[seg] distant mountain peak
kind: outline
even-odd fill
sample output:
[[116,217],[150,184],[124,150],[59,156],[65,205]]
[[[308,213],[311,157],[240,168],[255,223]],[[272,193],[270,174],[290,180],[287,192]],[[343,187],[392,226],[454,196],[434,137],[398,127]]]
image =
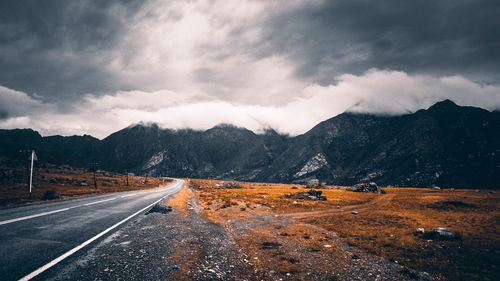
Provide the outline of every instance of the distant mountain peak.
[[221,123],[219,124],[218,124],[211,128],[212,129],[243,129],[245,128],[238,127],[232,124],[228,123]]
[[157,123],[149,121],[150,122],[141,121],[141,122],[129,125],[127,128],[128,129],[138,127],[146,127],[155,128],[159,128],[159,125]]
[[456,103],[449,99],[445,99],[445,100],[435,103],[434,105],[430,106],[428,110],[438,110],[455,109],[460,107],[460,106],[456,104]]

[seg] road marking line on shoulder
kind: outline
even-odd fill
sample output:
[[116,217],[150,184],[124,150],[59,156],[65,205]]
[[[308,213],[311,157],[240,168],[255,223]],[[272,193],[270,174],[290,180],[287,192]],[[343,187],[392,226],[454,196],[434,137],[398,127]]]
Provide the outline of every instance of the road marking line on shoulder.
[[65,208],[41,213],[23,217],[13,219],[2,221],[0,221],[0,225],[2,225],[15,222],[33,218],[51,214],[60,212],[68,210],[72,208],[72,207],[68,208]]
[[158,200],[145,207],[110,227],[76,247],[68,251],[62,255],[36,270],[22,278],[18,281],[26,281],[31,279],[35,277],[73,254],[101,237],[107,233],[135,216],[140,213],[151,207],[155,204],[159,202],[168,196],[173,194],[173,191],[172,191],[162,197]]

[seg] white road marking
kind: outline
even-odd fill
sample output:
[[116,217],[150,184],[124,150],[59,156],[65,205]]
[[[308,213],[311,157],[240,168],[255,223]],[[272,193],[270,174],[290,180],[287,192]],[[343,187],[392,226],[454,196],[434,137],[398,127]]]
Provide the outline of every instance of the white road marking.
[[116,198],[109,198],[111,199],[107,199],[94,202],[84,204],[72,207],[70,208],[75,208],[83,206],[88,206],[100,203],[110,201],[118,199]]
[[62,208],[64,209],[52,210],[54,211],[45,212],[33,215],[18,218],[2,221],[0,221],[0,225],[6,224],[10,223],[24,220],[33,218],[47,215],[64,211],[71,209],[72,208]]
[[132,193],[134,194],[124,195],[119,198],[124,198],[136,195],[136,193]]
[[173,193],[170,192],[158,200],[138,211],[126,218],[110,227],[88,240],[84,242],[78,246],[68,251],[62,255],[36,270],[22,278],[18,281],[26,281],[31,279],[35,277],[73,254],[99,238],[120,225],[129,220],[138,214],[144,211]]

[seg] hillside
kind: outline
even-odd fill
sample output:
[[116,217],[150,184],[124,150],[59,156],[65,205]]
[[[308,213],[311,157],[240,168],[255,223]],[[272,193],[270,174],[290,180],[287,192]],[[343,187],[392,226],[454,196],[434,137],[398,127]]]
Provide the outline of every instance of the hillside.
[[127,170],[141,175],[225,179],[235,179],[249,181],[292,182],[304,182],[314,177],[330,184],[349,185],[363,181],[374,181],[382,185],[405,186],[437,186],[463,188],[500,188],[500,113],[472,107],[462,107],[448,100],[438,103],[425,110],[401,116],[380,116],[347,112],[322,122],[304,134],[294,137],[283,136],[270,129],[259,135],[249,130],[228,125],[220,125],[205,131],[163,129],[154,124],[150,125],[139,124],[125,128],[101,140],[88,136],[63,137],[59,136],[44,137],[30,129],[0,130],[0,156],[4,161],[21,160],[20,149],[36,149],[41,160],[52,163],[86,166],[91,162],[99,162],[101,168],[119,172]]

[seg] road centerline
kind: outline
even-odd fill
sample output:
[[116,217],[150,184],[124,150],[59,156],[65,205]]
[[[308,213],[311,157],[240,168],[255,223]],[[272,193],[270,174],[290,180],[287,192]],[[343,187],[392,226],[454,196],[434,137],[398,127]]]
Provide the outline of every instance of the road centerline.
[[64,208],[46,212],[41,213],[28,216],[22,217],[17,218],[3,221],[0,221],[0,225],[8,224],[11,223],[24,220],[38,217],[52,214],[69,210],[70,209],[75,208],[73,207],[67,207],[69,208]]

